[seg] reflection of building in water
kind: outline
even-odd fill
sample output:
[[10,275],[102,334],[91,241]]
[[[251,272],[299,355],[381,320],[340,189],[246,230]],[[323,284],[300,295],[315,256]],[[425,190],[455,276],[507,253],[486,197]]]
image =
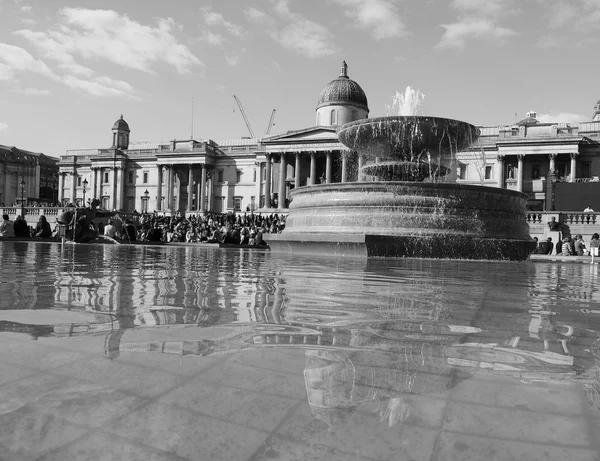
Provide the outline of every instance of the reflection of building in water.
[[29,334],[32,338],[37,340],[40,337],[46,337],[67,338],[79,336],[102,335],[114,331],[120,331],[128,326],[122,324],[115,316],[103,315],[95,317],[95,321],[85,322],[70,322],[51,325],[47,324],[26,324],[18,322],[0,320],[0,332],[8,332]]

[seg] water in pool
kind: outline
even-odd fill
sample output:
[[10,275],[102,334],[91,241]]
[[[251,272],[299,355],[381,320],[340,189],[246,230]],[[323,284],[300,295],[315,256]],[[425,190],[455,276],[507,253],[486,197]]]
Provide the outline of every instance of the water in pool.
[[26,242],[2,242],[0,246],[0,459],[14,460],[438,460],[597,460],[600,455],[600,315],[597,265],[554,262],[517,263],[394,259],[343,259],[282,256],[263,251],[117,245],[67,245]]

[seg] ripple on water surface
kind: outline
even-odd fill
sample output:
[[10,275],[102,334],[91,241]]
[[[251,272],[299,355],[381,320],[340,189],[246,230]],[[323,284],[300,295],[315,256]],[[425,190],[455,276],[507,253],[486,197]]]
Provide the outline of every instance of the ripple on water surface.
[[282,256],[263,251],[227,250],[202,247],[170,247],[54,244],[2,242],[0,277],[0,424],[7,429],[0,434],[0,443],[16,460],[45,455],[73,459],[84,453],[96,457],[119,446],[120,459],[137,459],[133,453],[144,453],[145,459],[321,459],[324,452],[329,459],[560,459],[597,459],[599,431],[598,266],[580,264],[405,260],[364,260]]

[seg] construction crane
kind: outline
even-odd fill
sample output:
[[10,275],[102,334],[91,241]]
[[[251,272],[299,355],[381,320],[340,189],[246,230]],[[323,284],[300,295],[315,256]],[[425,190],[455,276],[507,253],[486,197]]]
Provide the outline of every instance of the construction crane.
[[255,135],[249,121],[245,111],[240,100],[238,99],[236,95],[232,95],[235,100],[238,106],[243,117],[249,132],[251,136],[251,138],[255,138]]
[[265,132],[265,136],[269,136],[271,131],[271,129],[274,124],[274,120],[276,112],[276,111],[277,110],[273,109],[269,122],[269,123]]

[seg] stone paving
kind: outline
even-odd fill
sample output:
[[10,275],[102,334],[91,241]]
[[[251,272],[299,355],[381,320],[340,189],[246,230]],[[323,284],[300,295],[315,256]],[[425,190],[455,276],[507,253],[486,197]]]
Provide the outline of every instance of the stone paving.
[[[327,423],[315,417],[308,402],[304,373],[306,357],[303,349],[267,348],[205,357],[154,353],[123,352],[112,360],[105,356],[105,335],[75,337],[64,339],[39,337],[36,341],[23,334],[6,333],[0,336],[0,461],[85,460],[160,461],[205,460],[209,461],[310,460],[405,460],[460,461],[551,460],[588,461],[600,459],[600,415],[586,400],[583,384],[574,380],[521,381],[505,376],[480,373],[458,380],[434,393],[410,396],[410,413],[405,421],[390,425],[380,417],[377,402],[367,400],[341,418]],[[184,340],[215,334],[215,329],[186,328],[179,326],[141,331],[136,339],[156,337]]]

